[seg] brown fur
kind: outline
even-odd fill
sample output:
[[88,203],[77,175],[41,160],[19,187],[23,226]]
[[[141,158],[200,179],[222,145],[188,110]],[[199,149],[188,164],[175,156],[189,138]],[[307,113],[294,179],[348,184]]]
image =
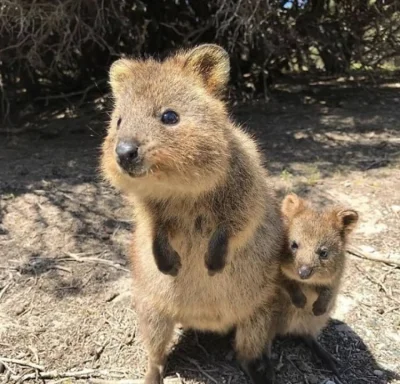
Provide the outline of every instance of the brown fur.
[[[204,45],[186,52],[180,52],[162,62],[151,60],[119,60],[111,67],[110,78],[115,100],[115,104],[108,134],[103,144],[102,167],[105,178],[128,196],[133,205],[136,222],[131,251],[134,292],[144,342],[149,354],[149,366],[146,376],[146,384],[159,383],[174,325],[180,322],[184,327],[224,333],[236,327],[235,347],[239,358],[255,383],[266,382],[254,368],[254,361],[260,357],[270,335],[271,306],[276,294],[275,280],[278,272],[278,260],[283,241],[279,207],[271,188],[267,183],[259,152],[253,140],[229,120],[225,107],[220,97],[228,79],[229,61],[226,52],[218,46]],[[210,277],[203,263],[211,234],[222,223],[228,223],[231,229],[226,266],[220,274]],[[176,277],[159,273],[151,251],[156,222],[167,231],[170,245],[180,256],[181,267]],[[116,162],[115,148],[119,140],[134,140],[139,143],[143,162],[134,177],[123,171]],[[160,121],[161,113],[168,108],[180,113],[180,123],[174,126],[165,126]]]
[[[276,301],[279,314],[276,319],[276,333],[281,335],[292,334],[316,339],[321,330],[326,324],[334,306],[345,264],[345,249],[348,236],[354,228],[358,219],[358,215],[356,211],[339,207],[316,210],[304,200],[293,194],[286,196],[282,204],[282,211],[286,225],[288,249],[294,240],[299,247],[294,252],[289,249],[285,252],[285,256],[281,264],[280,284],[281,289]],[[299,308],[292,304],[293,299],[286,288],[290,284],[290,289],[297,294],[304,294],[306,300],[304,308]],[[300,279],[298,271],[301,266],[312,268],[313,272],[309,279],[305,280]],[[327,300],[325,311],[318,316],[315,316],[315,304],[320,300]],[[326,259],[321,259],[318,250],[325,246],[329,254]],[[329,290],[330,297],[322,297],[327,290]]]

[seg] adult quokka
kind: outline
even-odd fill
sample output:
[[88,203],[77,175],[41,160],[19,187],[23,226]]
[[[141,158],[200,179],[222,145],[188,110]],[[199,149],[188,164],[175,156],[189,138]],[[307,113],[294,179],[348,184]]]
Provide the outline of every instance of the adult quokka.
[[[115,102],[108,133],[102,148],[102,168],[105,178],[130,198],[136,222],[131,249],[134,294],[141,332],[149,357],[145,384],[158,384],[161,380],[174,326],[177,322],[188,328],[224,333],[235,328],[235,349],[239,360],[254,384],[264,384],[272,380],[273,370],[261,370],[263,349],[270,343],[271,305],[275,298],[279,256],[284,243],[279,205],[268,182],[259,151],[253,139],[230,120],[222,95],[229,78],[229,57],[225,50],[215,45],[202,45],[190,50],[178,52],[162,61],[125,59],[117,60],[110,69],[110,81]],[[213,259],[221,250],[224,257],[213,263]]]

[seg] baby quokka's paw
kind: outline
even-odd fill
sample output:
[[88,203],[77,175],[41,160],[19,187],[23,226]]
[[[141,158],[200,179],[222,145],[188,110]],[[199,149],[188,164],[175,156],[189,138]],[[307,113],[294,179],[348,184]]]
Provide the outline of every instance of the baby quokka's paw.
[[320,305],[322,304],[317,301],[313,303],[313,314],[316,316],[320,316],[326,313],[327,309],[325,305]]
[[304,308],[307,302],[307,299],[305,295],[301,292],[299,292],[299,293],[292,297],[292,301],[293,305],[297,307],[298,308]]

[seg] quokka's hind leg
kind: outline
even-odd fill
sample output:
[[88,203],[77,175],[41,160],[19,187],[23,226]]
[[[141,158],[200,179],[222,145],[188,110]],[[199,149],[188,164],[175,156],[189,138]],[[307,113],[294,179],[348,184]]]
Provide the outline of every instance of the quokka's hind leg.
[[148,353],[148,366],[145,377],[144,384],[161,384],[163,381],[163,376],[165,364],[167,359],[168,347],[173,335],[174,323],[171,319],[160,314],[156,311],[142,308],[138,308],[139,328],[145,347]]
[[325,366],[331,370],[336,376],[339,376],[339,370],[338,372],[339,362],[329,352],[324,349],[321,345],[313,336],[308,335],[301,338],[312,351],[322,362]]
[[237,357],[243,369],[251,379],[252,384],[270,384],[274,383],[275,377],[275,373],[270,354],[270,348],[273,336],[271,330],[271,310],[267,308],[262,308],[254,314],[251,318],[244,322],[239,324],[236,329],[235,348],[237,353]]

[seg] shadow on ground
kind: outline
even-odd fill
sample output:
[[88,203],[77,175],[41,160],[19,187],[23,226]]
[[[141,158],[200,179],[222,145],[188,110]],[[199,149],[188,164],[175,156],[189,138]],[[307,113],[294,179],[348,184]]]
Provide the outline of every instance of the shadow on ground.
[[[284,383],[322,383],[329,379],[339,383],[348,384],[359,383],[378,384],[389,383],[400,377],[397,373],[385,369],[378,364],[373,355],[361,338],[349,325],[337,320],[332,320],[329,325],[323,332],[320,339],[322,344],[340,363],[340,378],[336,377],[314,357],[309,349],[290,337],[280,338],[274,342],[273,353],[277,384]],[[185,380],[201,379],[205,383],[242,383],[248,381],[235,359],[232,349],[233,341],[233,333],[227,336],[220,336],[212,334],[193,332],[188,332],[183,334],[182,338],[170,356],[167,371],[167,376],[177,374]]]

